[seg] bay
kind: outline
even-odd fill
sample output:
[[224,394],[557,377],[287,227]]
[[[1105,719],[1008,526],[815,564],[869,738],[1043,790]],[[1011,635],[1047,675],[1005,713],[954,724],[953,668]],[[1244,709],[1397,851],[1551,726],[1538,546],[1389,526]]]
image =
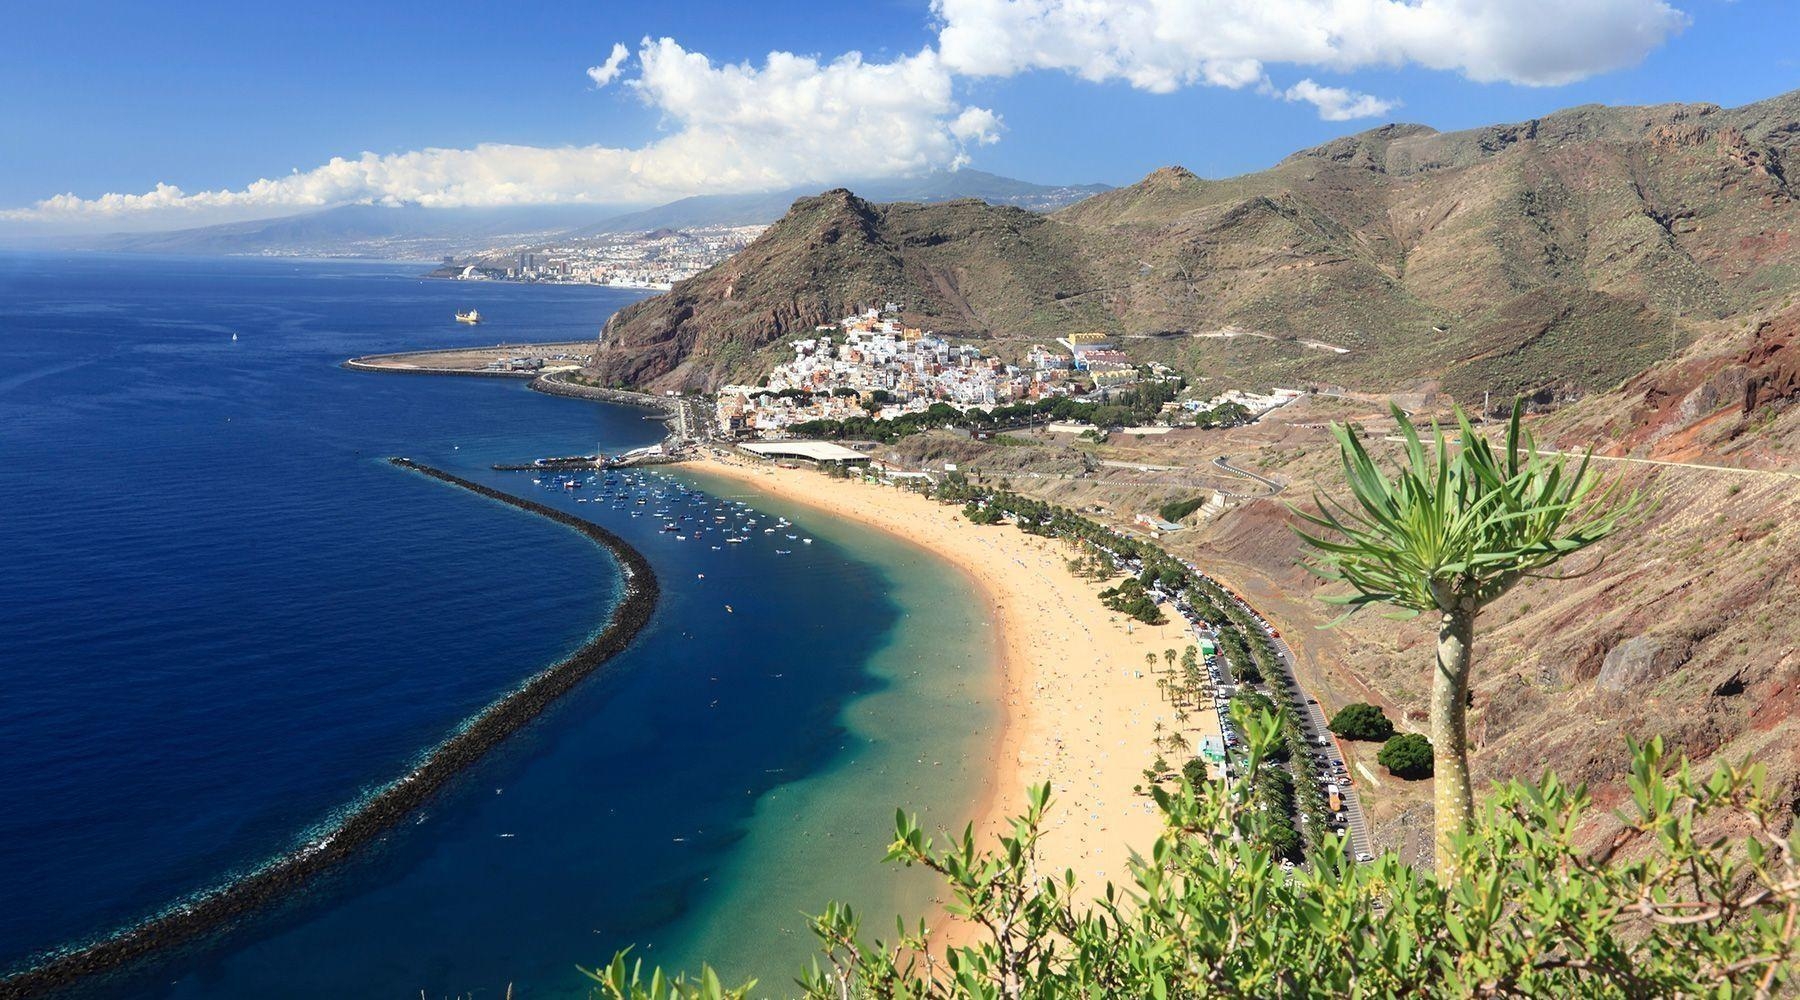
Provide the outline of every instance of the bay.
[[[425,281],[414,265],[47,255],[0,255],[0,561],[0,881],[0,914],[0,965],[115,928],[291,848],[446,736],[462,720],[591,635],[618,596],[618,572],[605,555],[562,527],[393,469],[383,459],[398,453],[570,510],[619,532],[648,555],[664,585],[664,603],[636,644],[364,856],[271,913],[83,992],[186,997],[384,995],[581,995],[577,971],[627,944],[676,967],[712,957],[730,974],[762,976],[776,995],[811,948],[800,915],[849,894],[883,927],[892,912],[923,913],[932,886],[877,864],[897,804],[958,824],[986,780],[980,755],[995,717],[991,644],[968,582],[919,548],[769,498],[732,495],[816,540],[799,546],[778,535],[727,548],[658,531],[655,522],[488,466],[551,454],[625,450],[661,437],[642,411],[538,395],[516,381],[365,374],[337,367],[346,356],[411,347],[591,338],[609,313],[637,296],[620,290]],[[450,322],[453,311],[475,306],[489,321],[473,329]]]

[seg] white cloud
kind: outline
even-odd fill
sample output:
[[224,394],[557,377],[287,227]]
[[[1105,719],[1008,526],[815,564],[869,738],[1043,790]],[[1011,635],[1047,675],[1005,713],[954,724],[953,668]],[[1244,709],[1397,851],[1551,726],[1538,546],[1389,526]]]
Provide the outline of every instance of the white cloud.
[[1664,0],[932,0],[940,26],[939,48],[946,66],[964,76],[1006,76],[1033,69],[1062,70],[1094,82],[1121,80],[1141,89],[1163,94],[1194,83],[1237,88],[1261,82],[1269,64],[1289,64],[1345,71],[1371,67],[1414,65],[1458,72],[1477,81],[1554,86],[1633,64],[1685,27],[1689,19]]
[[[965,163],[964,148],[997,140],[999,117],[987,109],[964,106],[955,99],[952,78],[932,48],[886,62],[869,62],[855,51],[828,62],[784,52],[771,53],[762,64],[718,64],[667,39],[644,39],[637,52],[640,74],[624,82],[663,117],[664,136],[636,149],[597,145],[549,148],[499,144],[334,158],[321,166],[231,189],[192,192],[164,183],[143,194],[59,195],[25,209],[0,212],[0,219],[19,222],[85,218],[98,222],[151,212],[217,222],[220,212],[246,217],[356,202],[453,207],[561,203],[644,203],[702,193],[755,191],[853,178],[901,175]],[[599,81],[614,59],[589,74]]]
[[1315,106],[1321,119],[1328,121],[1344,121],[1384,115],[1399,103],[1348,89],[1321,85],[1310,79],[1303,79],[1282,93],[1284,99],[1291,102],[1308,102]]
[[620,75],[623,65],[630,55],[630,50],[622,43],[614,43],[610,55],[602,64],[589,67],[585,73],[593,82],[596,88],[604,88]]
[[1003,125],[1000,116],[989,109],[970,106],[964,109],[950,125],[951,134],[964,143],[971,143],[985,145],[998,142]]
[[0,212],[3,221],[161,219],[218,221],[354,202],[468,206],[562,203],[641,203],[701,193],[752,191],[961,166],[970,148],[998,142],[1003,122],[993,110],[961,104],[955,95],[958,78],[1009,76],[1033,70],[1063,71],[1093,82],[1119,81],[1156,94],[1196,85],[1243,89],[1314,106],[1324,120],[1338,121],[1384,114],[1399,102],[1304,78],[1283,90],[1271,81],[1269,66],[1292,66],[1346,72],[1367,68],[1411,66],[1457,72],[1475,81],[1554,86],[1634,63],[1685,27],[1688,18],[1665,0],[932,0],[939,38],[915,54],[872,63],[855,51],[830,60],[774,51],[761,63],[717,63],[668,39],[643,39],[636,52],[636,77],[625,75],[633,53],[621,43],[586,73],[598,89],[620,81],[661,116],[662,137],[633,149],[596,145],[545,148],[498,144],[386,154],[369,152],[235,188],[193,192],[162,182],[143,194],[57,195],[26,209]]

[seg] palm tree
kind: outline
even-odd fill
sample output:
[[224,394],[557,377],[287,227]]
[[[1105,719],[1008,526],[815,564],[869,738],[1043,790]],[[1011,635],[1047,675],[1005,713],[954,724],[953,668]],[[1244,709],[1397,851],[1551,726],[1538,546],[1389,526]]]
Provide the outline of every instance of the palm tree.
[[1523,579],[1539,575],[1555,563],[1610,536],[1640,507],[1640,493],[1617,499],[1618,480],[1596,494],[1600,479],[1585,455],[1571,474],[1562,456],[1542,456],[1522,425],[1523,399],[1515,402],[1503,454],[1475,431],[1460,406],[1455,410],[1461,445],[1453,458],[1442,428],[1434,424],[1435,456],[1428,458],[1417,429],[1398,406],[1393,408],[1408,460],[1393,479],[1376,467],[1354,428],[1332,425],[1354,505],[1317,497],[1317,513],[1294,512],[1322,532],[1296,531],[1321,557],[1307,568],[1324,578],[1349,585],[1353,592],[1324,599],[1349,608],[1333,625],[1371,603],[1395,607],[1392,618],[1437,615],[1438,637],[1431,700],[1431,738],[1434,750],[1436,867],[1441,878],[1454,875],[1454,838],[1471,827],[1473,802],[1468,766],[1466,725],[1474,625],[1481,610]]
[[1189,741],[1181,731],[1175,730],[1165,741],[1169,748],[1174,751],[1185,753],[1190,747]]
[[1166,666],[1172,676],[1174,665],[1178,655],[1174,649],[1170,648],[1164,650],[1164,658]]

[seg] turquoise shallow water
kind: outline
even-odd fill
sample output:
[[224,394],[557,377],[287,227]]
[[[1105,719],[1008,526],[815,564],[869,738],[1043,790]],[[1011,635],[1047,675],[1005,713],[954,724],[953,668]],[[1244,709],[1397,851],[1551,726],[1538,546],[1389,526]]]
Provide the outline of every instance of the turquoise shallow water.
[[[665,603],[638,643],[365,856],[274,912],[85,993],[192,997],[498,995],[512,982],[528,997],[579,994],[575,963],[595,964],[626,943],[679,966],[707,956],[780,992],[809,949],[800,914],[847,893],[885,927],[892,911],[922,912],[932,886],[877,864],[898,803],[956,825],[976,799],[994,707],[985,625],[962,578],[921,551],[823,515],[744,496],[816,539],[806,546],[764,538],[728,549],[674,540],[643,518],[485,468],[491,462],[644,444],[661,433],[637,411],[540,396],[513,382],[356,374],[335,367],[347,355],[433,344],[586,337],[629,296],[608,290],[421,282],[409,266],[5,255],[0,271],[0,683],[0,899],[37,901],[0,908],[0,965],[130,920],[291,846],[368,787],[392,777],[479,707],[581,642],[615,599],[617,572],[604,555],[561,527],[390,469],[380,458],[402,453],[596,519],[644,549],[664,583]],[[448,323],[449,312],[475,305],[491,322],[473,330]]]

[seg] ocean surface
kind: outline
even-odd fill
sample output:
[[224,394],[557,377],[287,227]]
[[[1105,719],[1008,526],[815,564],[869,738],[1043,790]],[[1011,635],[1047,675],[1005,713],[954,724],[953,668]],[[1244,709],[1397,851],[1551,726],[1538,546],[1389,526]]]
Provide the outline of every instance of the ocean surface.
[[[659,476],[611,486],[647,502],[602,502],[600,481],[570,491],[490,464],[647,445],[662,433],[641,411],[535,394],[518,381],[347,372],[344,357],[429,346],[586,338],[635,294],[611,289],[426,281],[417,265],[0,254],[0,969],[131,923],[315,837],[363,793],[397,776],[474,712],[587,639],[619,595],[618,571],[606,554],[566,528],[386,465],[401,454],[573,512],[617,531],[649,557],[663,584],[663,604],[634,645],[363,855],[293,898],[205,941],[75,991],[90,997],[473,997],[586,995],[577,965],[599,965],[621,946],[678,969],[706,959],[778,996],[813,949],[802,916],[844,897],[886,933],[895,913],[924,914],[935,888],[923,875],[880,865],[896,805],[959,828],[982,791],[997,712],[990,626],[966,579],[922,550],[830,517],[700,478],[693,509],[742,502],[761,521],[742,544],[670,531],[646,507],[683,494]],[[472,306],[489,321],[472,329],[450,319]]]

